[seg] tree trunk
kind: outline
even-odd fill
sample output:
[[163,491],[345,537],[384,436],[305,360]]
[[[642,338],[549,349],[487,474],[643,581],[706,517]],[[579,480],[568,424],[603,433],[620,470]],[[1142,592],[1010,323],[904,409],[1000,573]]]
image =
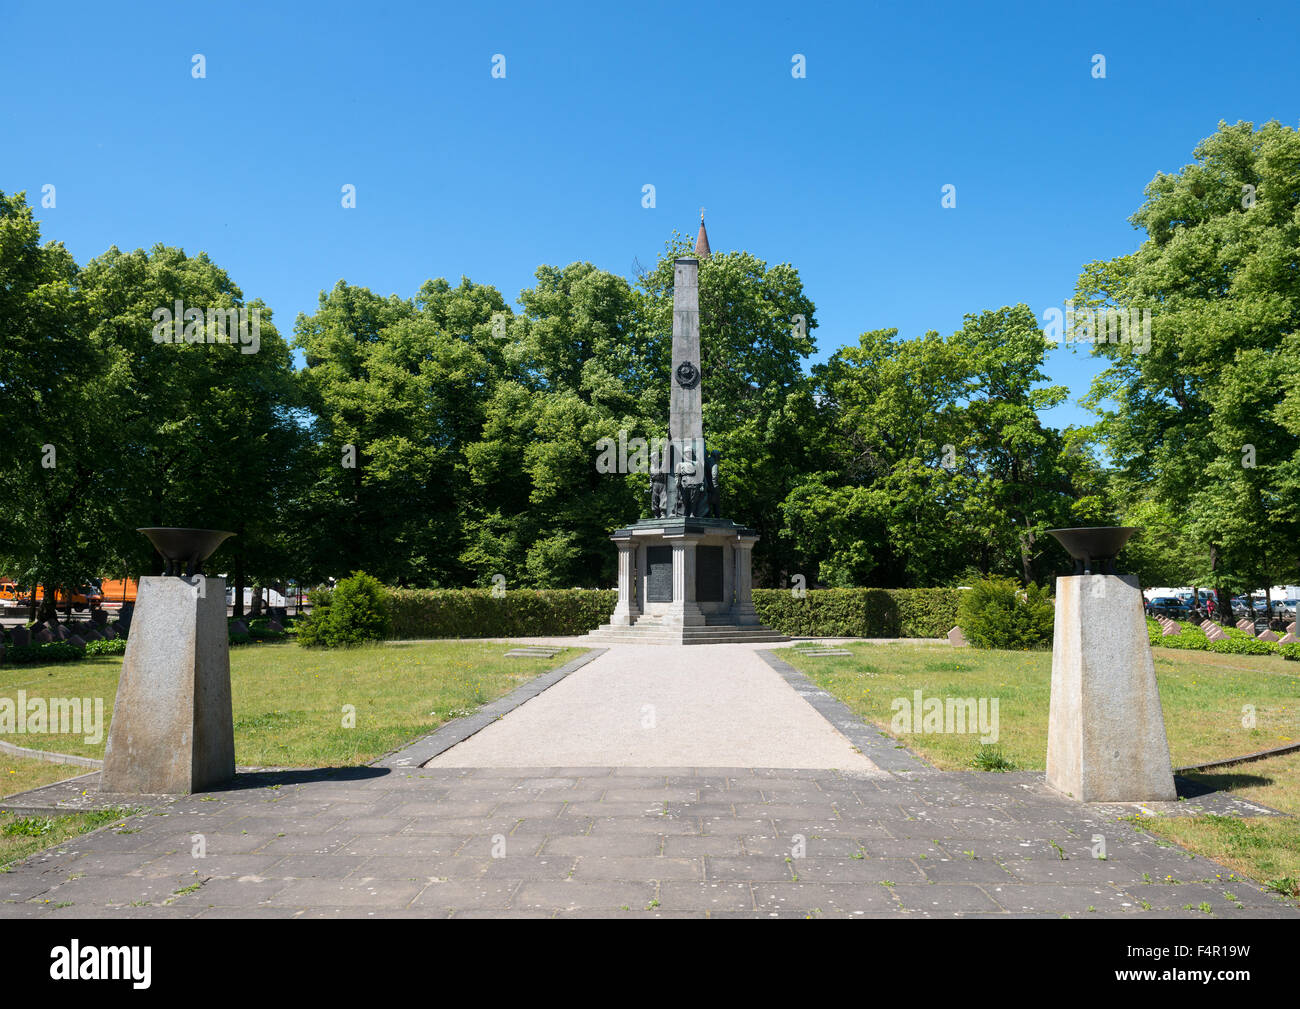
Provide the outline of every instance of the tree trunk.
[[1033,583],[1032,556],[1031,552],[1035,542],[1032,532],[1027,531],[1020,536],[1020,547],[1024,584],[1027,586]]
[[1215,604],[1215,611],[1214,620],[1224,626],[1232,626],[1232,614],[1231,601],[1218,579],[1219,549],[1216,544],[1210,546],[1210,564],[1211,578],[1214,584]]
[[233,615],[238,618],[243,617],[243,603],[245,583],[245,577],[242,550],[236,550],[234,561],[234,586]]
[[[44,593],[40,602],[37,614],[37,618],[42,621],[57,620],[57,611],[55,603],[55,597],[47,587],[42,586]],[[33,598],[35,595],[36,587],[34,585],[33,592]]]

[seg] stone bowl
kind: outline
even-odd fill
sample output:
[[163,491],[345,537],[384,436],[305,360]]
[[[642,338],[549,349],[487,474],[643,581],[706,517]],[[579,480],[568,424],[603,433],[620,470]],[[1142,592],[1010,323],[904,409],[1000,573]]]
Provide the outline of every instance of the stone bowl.
[[146,536],[166,561],[164,574],[194,576],[202,574],[202,565],[221,543],[235,534],[226,531],[175,527],[146,527],[136,529]]
[[1136,527],[1077,527],[1046,530],[1063,546],[1073,559],[1075,574],[1115,574],[1115,558],[1133,534],[1137,531]]

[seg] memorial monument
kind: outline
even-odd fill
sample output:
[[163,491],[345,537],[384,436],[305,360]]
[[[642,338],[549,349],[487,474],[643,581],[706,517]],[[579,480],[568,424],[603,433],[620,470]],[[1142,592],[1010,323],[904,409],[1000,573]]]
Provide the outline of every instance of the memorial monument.
[[100,787],[103,792],[126,794],[188,794],[206,789],[235,776],[233,727],[224,578],[203,576],[201,565],[230,533],[212,530],[151,528],[139,530],[149,537],[166,561],[165,575],[141,578],[105,751]]
[[1177,796],[1138,578],[1115,573],[1114,558],[1134,531],[1126,526],[1048,530],[1075,559],[1074,574],[1057,578],[1046,775],[1049,786],[1076,799],[1091,802],[1130,802],[1173,801]]
[[[598,642],[693,644],[789,640],[760,623],[752,605],[751,556],[758,533],[723,517],[721,453],[707,449],[702,421],[702,392],[705,379],[701,366],[698,282],[699,258],[689,257],[675,260],[669,437],[661,452],[653,453],[649,517],[614,531],[611,537],[618,551],[618,601],[610,622],[587,636]],[[710,254],[702,222],[696,256]]]

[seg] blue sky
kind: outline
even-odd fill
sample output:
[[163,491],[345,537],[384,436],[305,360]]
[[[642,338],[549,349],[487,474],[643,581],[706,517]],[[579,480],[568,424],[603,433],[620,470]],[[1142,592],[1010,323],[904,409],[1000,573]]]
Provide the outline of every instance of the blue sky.
[[[769,262],[793,262],[817,308],[820,359],[872,328],[896,327],[905,335],[958,329],[963,314],[1023,301],[1040,314],[1065,302],[1083,263],[1132,251],[1141,237],[1127,222],[1156,171],[1177,171],[1221,119],[1298,121],[1300,6],[1265,2],[1241,11],[1216,3],[979,4],[600,4],[531,3],[93,4],[8,3],[0,81],[0,190],[27,190],[47,237],[62,240],[82,263],[113,244],[129,249],[162,242],[210,254],[250,296],[265,299],[283,333],[338,279],[409,297],[426,277],[467,275],[516,297],[539,265],[586,260],[631,278],[633,262],[653,263],[673,229],[693,234],[704,205],[714,250],[744,248]],[[1063,348],[1048,358],[1051,376],[1081,396],[1097,366],[1086,353]],[[1066,406],[1050,414],[1053,423],[1087,422],[1084,411]],[[39,209],[41,186],[57,185],[57,207]],[[357,186],[357,209],[340,207],[342,184]],[[956,185],[957,208],[940,207],[943,185]],[[793,54],[806,56],[807,78],[791,77]],[[493,54],[506,56],[505,79],[491,78]],[[193,54],[204,54],[207,78],[191,77]],[[656,208],[641,207],[643,184],[656,186]],[[1095,53],[1106,56],[1106,79],[1091,76]]]

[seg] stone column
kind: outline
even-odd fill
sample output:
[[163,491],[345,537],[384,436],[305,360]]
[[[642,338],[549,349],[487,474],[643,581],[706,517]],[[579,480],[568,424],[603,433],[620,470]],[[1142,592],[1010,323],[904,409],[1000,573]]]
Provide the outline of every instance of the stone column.
[[699,626],[706,622],[696,600],[696,542],[692,540],[676,540],[671,543],[673,551],[673,599],[670,605],[667,618],[669,622],[683,626]]
[[734,571],[733,577],[735,597],[732,606],[732,619],[736,624],[755,625],[760,622],[752,604],[752,573],[751,569],[752,551],[755,539],[738,538],[733,545]]
[[640,614],[635,580],[637,545],[633,539],[616,539],[615,543],[618,550],[618,600],[611,618],[611,624],[615,626],[630,626],[635,623]]
[[152,576],[140,579],[137,602],[107,740],[100,789],[105,792],[132,794],[190,794],[234,777],[235,764],[224,579],[217,577]]
[[1077,575],[1057,578],[1046,778],[1053,789],[1087,802],[1173,801],[1176,795],[1162,711],[1137,577],[1130,575]]

